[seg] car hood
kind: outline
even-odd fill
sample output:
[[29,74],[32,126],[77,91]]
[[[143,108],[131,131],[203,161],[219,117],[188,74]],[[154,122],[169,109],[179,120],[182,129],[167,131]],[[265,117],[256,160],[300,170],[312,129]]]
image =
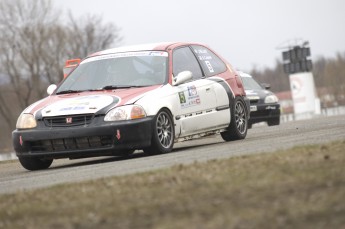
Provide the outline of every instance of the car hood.
[[102,91],[87,92],[75,93],[59,95],[52,95],[33,104],[22,113],[29,113],[44,117],[59,116],[67,115],[84,114],[103,114],[114,107],[128,104],[132,104],[142,97],[146,94],[152,91],[161,86],[162,85],[154,85],[156,86],[143,87],[139,88],[121,89]]
[[263,99],[267,96],[273,94],[271,91],[265,90],[245,90],[247,98],[249,98],[251,100],[259,100],[260,98]]

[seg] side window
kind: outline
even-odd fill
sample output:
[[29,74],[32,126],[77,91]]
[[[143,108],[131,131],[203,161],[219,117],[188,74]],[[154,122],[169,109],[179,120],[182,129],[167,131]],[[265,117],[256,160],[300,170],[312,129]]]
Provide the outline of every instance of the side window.
[[220,58],[207,48],[202,46],[194,45],[192,46],[191,46],[195,55],[197,56],[198,60],[199,61],[206,76],[211,76],[222,73],[222,72],[226,71],[226,65]]
[[174,76],[178,75],[180,72],[185,71],[191,71],[193,76],[193,79],[198,79],[202,77],[202,72],[198,62],[197,61],[190,48],[188,47],[185,47],[174,50],[173,55],[173,72]]

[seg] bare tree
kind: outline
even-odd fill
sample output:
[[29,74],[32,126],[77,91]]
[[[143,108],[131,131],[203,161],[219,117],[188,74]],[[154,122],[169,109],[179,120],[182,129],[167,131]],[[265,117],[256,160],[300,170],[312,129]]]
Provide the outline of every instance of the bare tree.
[[283,70],[283,64],[278,60],[276,60],[276,64],[274,68],[273,69],[267,68],[263,69],[262,71],[255,69],[254,69],[250,72],[259,82],[264,83],[269,83],[271,86],[271,90],[275,92],[277,92],[289,90],[290,86],[289,85],[289,79],[288,75],[285,74]]
[[33,1],[21,0],[0,0],[0,77],[6,78],[5,82],[9,82],[5,89],[0,89],[0,118],[3,118],[9,130],[13,129],[20,110],[21,111],[35,101],[46,96],[46,87],[52,83],[57,83],[61,81],[63,76],[62,70],[65,60],[73,58],[82,58],[91,52],[107,48],[111,45],[115,45],[120,42],[119,29],[111,23],[104,24],[101,17],[93,16],[88,16],[76,19],[70,14],[64,22],[61,18],[62,12],[54,8],[51,0],[37,0]]
[[326,80],[324,82],[324,86],[330,88],[330,93],[334,95],[335,101],[335,103],[342,104],[343,104],[345,100],[344,95],[345,97],[345,54],[343,55],[338,53],[335,59],[330,59],[325,67],[324,73],[325,72],[324,76]]
[[21,0],[7,1],[0,2],[0,18],[1,44],[0,48],[1,52],[0,59],[3,73],[9,77],[13,88],[16,93],[17,99],[21,108],[28,106],[33,99],[37,99],[42,94],[42,85],[41,76],[44,70],[42,63],[43,53],[47,51],[44,48],[44,44],[50,35],[49,28],[58,22],[58,14],[52,10],[52,6],[50,1],[39,0],[32,2]]
[[119,29],[115,25],[111,23],[103,24],[100,16],[91,15],[87,15],[78,19],[74,18],[70,12],[69,14],[69,21],[66,26],[68,29],[68,44],[66,47],[70,50],[66,50],[70,57],[77,57],[81,58],[86,56],[94,52],[102,50],[108,47],[115,42],[116,43],[120,43],[121,39],[119,35]]

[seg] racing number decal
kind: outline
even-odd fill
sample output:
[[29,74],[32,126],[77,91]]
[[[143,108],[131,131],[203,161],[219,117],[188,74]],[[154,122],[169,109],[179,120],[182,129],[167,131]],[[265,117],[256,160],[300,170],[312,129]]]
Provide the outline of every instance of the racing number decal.
[[214,70],[210,62],[211,61],[204,61],[210,73],[213,73],[214,71]]

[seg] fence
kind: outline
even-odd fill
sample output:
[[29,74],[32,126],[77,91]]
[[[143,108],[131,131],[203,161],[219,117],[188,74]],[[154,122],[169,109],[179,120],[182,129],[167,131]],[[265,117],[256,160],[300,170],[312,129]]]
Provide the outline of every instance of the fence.
[[338,107],[327,108],[321,109],[321,110],[320,114],[307,113],[301,114],[296,115],[292,113],[288,114],[282,114],[281,117],[281,121],[282,123],[291,121],[309,119],[316,118],[321,116],[328,117],[326,116],[344,115],[345,113],[345,106],[340,106]]

